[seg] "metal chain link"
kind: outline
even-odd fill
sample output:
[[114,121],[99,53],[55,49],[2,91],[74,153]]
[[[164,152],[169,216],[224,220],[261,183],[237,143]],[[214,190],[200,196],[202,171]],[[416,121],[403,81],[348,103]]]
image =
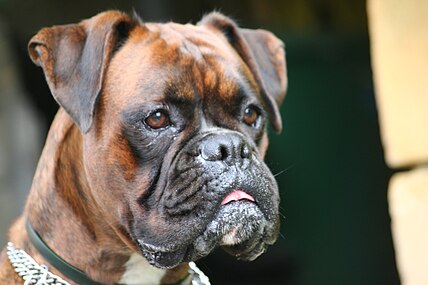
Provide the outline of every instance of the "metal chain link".
[[39,285],[71,285],[60,277],[51,273],[46,265],[40,265],[31,257],[23,250],[15,248],[13,243],[9,242],[7,246],[7,253],[9,260],[15,271],[24,281],[24,285],[28,285],[32,284]]
[[[15,248],[13,243],[9,242],[7,246],[7,253],[9,260],[15,271],[24,281],[24,285],[72,285],[60,277],[50,272],[49,271],[47,265],[40,265],[30,256],[23,250]],[[189,262],[189,271],[192,285],[211,285],[211,284],[207,276],[198,268],[194,262]]]
[[208,277],[198,268],[194,262],[189,262],[190,271],[191,275],[193,275],[192,285],[211,285],[211,284]]

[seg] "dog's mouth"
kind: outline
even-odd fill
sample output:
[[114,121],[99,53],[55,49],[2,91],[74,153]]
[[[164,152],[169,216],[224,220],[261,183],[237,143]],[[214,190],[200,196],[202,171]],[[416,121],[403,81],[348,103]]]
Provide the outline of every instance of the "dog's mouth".
[[204,231],[190,244],[178,246],[172,245],[159,246],[147,243],[142,240],[137,240],[143,254],[152,265],[162,268],[171,268],[176,266],[182,262],[194,261],[207,255],[218,246],[222,247],[225,251],[241,260],[253,260],[263,253],[268,245],[272,244],[276,239],[276,222],[270,222],[266,220],[262,212],[257,205],[256,199],[245,191],[237,189],[228,194],[222,201],[218,210],[214,217],[207,225]]
[[260,244],[264,244],[268,222],[254,200],[251,196],[244,195],[243,198],[229,201],[230,195],[234,198],[243,193],[232,193],[224,199],[221,207],[213,220],[208,224],[204,233],[197,238],[194,244],[195,252],[199,255],[197,258],[202,257],[210,253],[216,246],[220,246],[228,252],[239,259],[246,260],[253,260],[265,251],[255,247]]

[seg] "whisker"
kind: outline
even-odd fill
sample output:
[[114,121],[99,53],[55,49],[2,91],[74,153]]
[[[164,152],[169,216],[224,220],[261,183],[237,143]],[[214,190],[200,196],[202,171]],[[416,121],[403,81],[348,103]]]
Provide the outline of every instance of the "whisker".
[[284,219],[286,219],[285,213],[284,215],[280,210],[279,212],[278,212],[280,216]]
[[272,176],[276,177],[286,172],[295,166],[293,165],[290,166],[275,174]]

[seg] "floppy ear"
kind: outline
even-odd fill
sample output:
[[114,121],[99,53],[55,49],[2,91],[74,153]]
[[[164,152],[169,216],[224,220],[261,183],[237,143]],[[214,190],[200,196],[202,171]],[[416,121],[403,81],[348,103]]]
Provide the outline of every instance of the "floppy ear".
[[29,55],[34,63],[42,67],[48,84],[54,98],[65,110],[79,127],[82,133],[86,133],[91,128],[97,98],[101,90],[106,69],[114,51],[127,36],[130,29],[135,25],[135,21],[127,15],[116,11],[108,11],[76,24],[56,26],[40,30],[30,41],[28,45]]
[[275,131],[278,133],[282,131],[282,122],[278,107],[282,104],[287,88],[287,79],[284,46],[283,42],[269,32],[261,29],[257,30],[245,29],[240,28],[229,18],[217,12],[213,12],[205,16],[199,23],[201,25],[211,26],[221,32],[247,65],[251,71],[260,89],[265,106],[268,110],[271,122]]

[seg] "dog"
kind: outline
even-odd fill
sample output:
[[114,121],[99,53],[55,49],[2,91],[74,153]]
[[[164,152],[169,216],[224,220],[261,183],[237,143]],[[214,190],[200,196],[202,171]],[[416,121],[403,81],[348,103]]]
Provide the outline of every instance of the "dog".
[[[41,284],[50,284],[48,278],[60,284],[210,284],[193,262],[209,254],[214,248],[219,247],[241,260],[254,260],[276,241],[279,230],[279,192],[274,177],[263,161],[268,145],[267,124],[279,133],[283,127],[279,111],[287,89],[287,80],[284,43],[268,31],[239,28],[233,20],[217,12],[207,14],[197,25],[169,23],[144,23],[137,17],[117,11],[107,11],[75,24],[43,28],[30,41],[28,47],[31,60],[42,68],[52,94],[60,108],[51,126],[22,216],[11,227],[9,235],[10,243],[0,256],[0,284]],[[34,259],[34,273],[21,260]]]

